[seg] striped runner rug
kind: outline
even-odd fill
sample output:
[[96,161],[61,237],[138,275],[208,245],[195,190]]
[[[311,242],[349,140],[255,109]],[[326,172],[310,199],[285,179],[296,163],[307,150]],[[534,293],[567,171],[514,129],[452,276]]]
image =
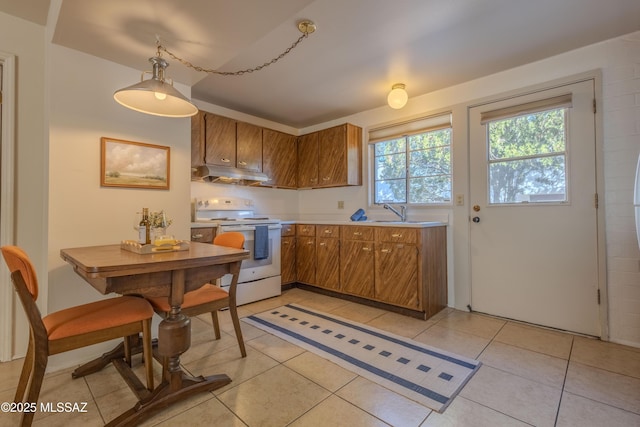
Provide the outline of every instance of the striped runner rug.
[[438,412],[443,412],[466,383],[480,367],[481,362],[438,349],[376,328],[294,304],[289,304],[244,318],[243,321],[301,347],[406,397],[422,404]]

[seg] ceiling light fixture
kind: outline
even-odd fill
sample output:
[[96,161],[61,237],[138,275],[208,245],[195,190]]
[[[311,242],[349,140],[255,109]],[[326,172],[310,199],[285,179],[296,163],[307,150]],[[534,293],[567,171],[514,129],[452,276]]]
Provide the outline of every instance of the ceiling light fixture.
[[408,95],[405,89],[405,84],[397,83],[392,86],[392,90],[388,93],[387,101],[390,107],[395,109],[399,109],[403,108],[406,104],[408,100]]
[[[133,110],[148,114],[166,117],[188,117],[197,114],[198,109],[192,102],[173,87],[173,79],[165,79],[165,70],[169,63],[161,57],[163,52],[184,65],[197,71],[227,76],[237,76],[258,71],[275,63],[292,51],[303,40],[310,34],[316,31],[317,27],[312,21],[303,20],[297,23],[297,28],[302,34],[293,44],[278,56],[263,64],[252,68],[231,72],[227,72],[209,69],[194,65],[190,62],[179,57],[161,45],[159,37],[156,37],[157,51],[156,56],[149,59],[153,66],[153,71],[146,71],[142,73],[141,82],[114,92],[114,99],[122,105]],[[150,79],[144,81],[144,74],[152,74]]]

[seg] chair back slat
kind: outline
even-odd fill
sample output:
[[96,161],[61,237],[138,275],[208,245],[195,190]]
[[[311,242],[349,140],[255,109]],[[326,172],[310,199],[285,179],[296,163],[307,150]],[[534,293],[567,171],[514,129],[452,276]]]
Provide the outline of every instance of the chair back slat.
[[31,330],[33,334],[35,349],[39,352],[49,353],[48,340],[48,335],[47,330],[43,322],[41,313],[34,300],[28,288],[20,269],[17,269],[11,273],[11,279],[21,302],[30,325]]
[[27,255],[22,249],[16,246],[2,246],[0,249],[10,271],[12,273],[18,270],[22,273],[23,280],[27,289],[31,295],[34,301],[37,300],[38,294],[38,282],[34,267]]
[[243,249],[245,239],[243,234],[239,232],[226,232],[216,236],[213,241],[213,244],[223,246],[235,248],[239,249]]

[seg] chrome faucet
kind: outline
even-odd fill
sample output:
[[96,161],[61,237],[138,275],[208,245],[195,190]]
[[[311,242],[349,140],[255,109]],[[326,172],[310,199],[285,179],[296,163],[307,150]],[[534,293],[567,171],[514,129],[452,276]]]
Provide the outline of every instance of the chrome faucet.
[[406,222],[406,206],[404,205],[399,205],[400,209],[399,213],[395,208],[390,205],[385,203],[382,207],[391,211],[396,214],[400,218],[402,222]]

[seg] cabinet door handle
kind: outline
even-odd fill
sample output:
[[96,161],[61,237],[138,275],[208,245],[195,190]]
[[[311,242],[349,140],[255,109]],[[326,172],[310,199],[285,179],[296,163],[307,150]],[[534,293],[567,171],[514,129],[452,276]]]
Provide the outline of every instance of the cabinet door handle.
[[332,233],[332,230],[327,229],[323,231],[325,232],[323,233],[330,234]]
[[330,179],[330,177],[323,177],[322,180],[325,181],[329,181]]
[[320,245],[320,246],[324,246],[327,244],[325,242],[321,242]]
[[246,166],[247,164],[247,162],[241,161],[239,161],[238,164],[242,166]]
[[357,236],[361,236],[362,234],[362,232],[354,232],[353,235]]
[[310,245],[311,245],[315,242],[312,241],[309,241],[305,244]]
[[363,247],[362,250],[365,251],[371,251],[371,248],[367,247]]
[[391,253],[391,250],[389,249],[381,249],[381,252],[384,253]]
[[190,237],[193,239],[199,239],[203,238],[203,235],[201,234],[195,234]]
[[282,244],[284,245],[288,245],[291,243],[288,241],[282,241]]
[[229,163],[230,161],[230,159],[222,158],[220,160],[225,163]]
[[397,238],[401,238],[402,236],[402,234],[398,234],[394,233],[393,235],[392,233],[392,237]]

